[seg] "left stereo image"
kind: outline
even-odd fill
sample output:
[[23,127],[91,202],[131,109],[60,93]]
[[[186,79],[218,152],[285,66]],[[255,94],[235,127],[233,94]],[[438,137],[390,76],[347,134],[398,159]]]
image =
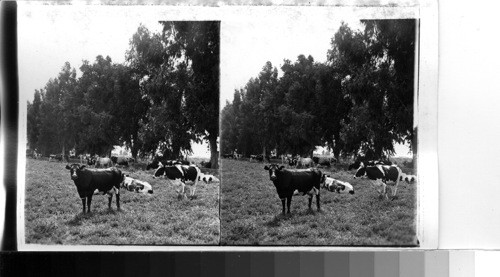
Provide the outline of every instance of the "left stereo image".
[[220,232],[219,205],[220,174],[218,157],[219,121],[219,61],[220,21],[158,21],[134,8],[113,9],[90,7],[78,10],[74,7],[31,5],[26,3],[18,6],[18,37],[21,122],[20,128],[25,130],[26,158],[24,180],[18,189],[21,197],[19,210],[23,210],[23,241],[28,245],[219,245]]

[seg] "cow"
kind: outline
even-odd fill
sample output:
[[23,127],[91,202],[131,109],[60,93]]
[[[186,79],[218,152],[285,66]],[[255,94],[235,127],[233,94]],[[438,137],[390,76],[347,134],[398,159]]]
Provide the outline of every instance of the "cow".
[[259,155],[250,155],[250,161],[255,160],[261,162],[264,160],[264,156],[261,154],[257,154]]
[[190,199],[193,199],[198,181],[198,176],[200,176],[201,172],[199,168],[193,165],[185,166],[187,165],[176,165],[172,166],[164,166],[160,167],[155,171],[154,175],[155,179],[157,177],[163,176],[171,180],[180,181],[180,186],[182,187],[178,191],[178,198],[187,198],[185,191],[186,182],[190,182],[192,186],[190,193]]
[[148,182],[142,181],[132,178],[127,175],[125,175],[122,183],[121,186],[129,191],[133,191],[138,193],[149,194],[153,194],[153,190],[151,185]]
[[233,154],[222,154],[222,157],[225,158],[233,158]]
[[95,166],[96,168],[105,167],[112,167],[113,165],[113,163],[111,159],[106,157],[97,157],[96,159]]
[[394,200],[396,196],[397,189],[399,184],[402,173],[401,169],[395,165],[382,165],[378,164],[370,166],[366,165],[362,162],[361,162],[359,167],[354,176],[354,179],[366,176],[379,193],[380,198],[384,197],[388,200],[387,191],[387,182],[391,181],[394,183],[394,187],[392,189],[392,200]]
[[128,157],[115,156],[111,156],[111,160],[114,164],[124,166],[129,166],[129,162],[132,162],[133,159]]
[[212,175],[200,173],[200,175],[198,177],[198,181],[202,181],[208,184],[211,183],[220,182],[220,180],[216,177]]
[[409,184],[415,182],[417,178],[416,175],[408,175],[404,173],[402,173],[401,172],[400,181],[404,181]]
[[362,163],[366,166],[382,165],[386,165],[389,166],[394,164],[388,160],[368,160],[364,161],[360,160],[356,160],[354,163],[349,165],[348,169],[349,171],[353,169],[358,169]]
[[75,164],[67,164],[66,169],[70,170],[71,178],[76,186],[79,195],[82,200],[83,209],[83,213],[85,213],[85,208],[87,204],[87,212],[90,213],[90,210],[92,198],[96,190],[101,194],[108,193],[108,208],[111,209],[112,196],[116,193],[116,201],[117,209],[120,210],[120,199],[119,195],[121,183],[123,182],[124,176],[121,171],[115,168],[101,169],[87,169],[85,165]]
[[310,158],[299,158],[297,163],[297,167],[303,167],[305,168],[310,167],[314,167],[314,161]]
[[270,180],[271,180],[276,188],[278,195],[282,202],[282,214],[285,214],[285,202],[287,206],[287,213],[290,214],[290,207],[293,194],[294,195],[308,195],[309,197],[308,207],[311,209],[313,195],[316,195],[316,200],[317,210],[320,211],[320,186],[322,175],[321,171],[314,169],[298,170],[284,169],[284,166],[279,166],[276,164],[272,164],[263,168],[268,171]]
[[346,193],[353,194],[355,193],[353,186],[350,183],[342,181],[332,178],[328,175],[324,174],[321,181],[322,187],[332,192],[342,193]]

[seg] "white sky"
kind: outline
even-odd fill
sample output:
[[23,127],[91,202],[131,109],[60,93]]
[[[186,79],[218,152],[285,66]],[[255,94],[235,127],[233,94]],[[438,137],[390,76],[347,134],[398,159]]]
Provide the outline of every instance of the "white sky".
[[[66,61],[70,62],[71,66],[78,69],[82,64],[82,59],[93,63],[97,55],[110,56],[113,62],[124,62],[125,52],[129,47],[129,41],[141,23],[151,31],[161,31],[160,20],[221,20],[221,109],[225,104],[226,99],[232,101],[234,90],[243,87],[250,78],[258,76],[266,61],[271,61],[274,66],[280,68],[285,58],[294,62],[299,54],[312,55],[316,61],[325,61],[327,51],[330,47],[330,40],[340,25],[341,21],[345,21],[352,29],[360,28],[359,19],[379,17],[381,13],[386,17],[391,17],[392,12],[391,7],[378,12],[372,9],[328,7],[218,7],[115,6],[59,5],[43,5],[31,2],[18,2],[18,42],[20,94],[22,103],[33,99],[35,89],[43,88],[49,79],[57,77]],[[193,145],[195,156],[209,156],[206,145]],[[400,11],[394,17],[414,16],[414,10]]]

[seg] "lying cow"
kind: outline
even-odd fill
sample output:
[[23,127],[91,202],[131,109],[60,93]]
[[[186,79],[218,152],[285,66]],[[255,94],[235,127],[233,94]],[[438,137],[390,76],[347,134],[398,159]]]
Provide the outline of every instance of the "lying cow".
[[138,180],[125,175],[122,183],[121,186],[129,191],[133,191],[138,193],[149,194],[153,194],[153,190],[151,185],[147,182]]
[[198,177],[202,174],[199,168],[193,165],[188,166],[184,165],[175,165],[173,166],[162,166],[157,169],[154,174],[154,177],[159,177],[163,176],[171,180],[180,181],[181,188],[178,192],[179,194],[179,198],[186,198],[185,188],[186,182],[190,182],[192,186],[190,193],[190,198],[193,199],[198,181]]
[[357,160],[357,161],[350,165],[349,164],[348,170],[357,169],[363,164],[366,166],[385,165],[389,166],[394,164],[388,160],[369,160],[365,161]]
[[332,192],[342,193],[346,193],[353,194],[355,193],[353,186],[350,183],[342,181],[332,178],[328,175],[324,174],[322,178],[322,187]]
[[416,175],[408,175],[402,172],[400,177],[400,181],[404,181],[409,184],[415,182],[417,178]]
[[369,166],[361,162],[359,167],[354,176],[355,179],[361,177],[367,177],[370,181],[372,185],[376,188],[379,193],[381,198],[384,197],[388,200],[387,191],[387,184],[389,181],[393,182],[394,187],[392,189],[392,200],[394,200],[396,195],[397,190],[400,180],[402,173],[401,169],[395,165],[380,165],[380,164]]
[[208,184],[211,183],[220,182],[218,178],[212,175],[200,173],[200,175],[198,177],[198,181],[202,181]]
[[287,213],[290,213],[290,207],[293,194],[294,195],[309,195],[309,200],[308,207],[311,209],[313,195],[316,195],[317,210],[320,211],[320,186],[322,175],[321,171],[316,169],[296,170],[284,169],[284,166],[279,166],[276,164],[272,164],[269,166],[265,166],[264,169],[269,172],[270,179],[276,188],[278,195],[282,202],[282,213],[285,214],[285,201],[287,206]]
[[124,177],[121,171],[115,168],[101,169],[87,169],[85,165],[76,164],[66,165],[66,169],[70,170],[71,178],[75,183],[79,195],[82,200],[83,209],[83,213],[85,213],[85,207],[87,204],[87,212],[90,212],[92,197],[96,190],[101,194],[108,193],[108,208],[111,209],[112,196],[116,193],[116,201],[117,209],[120,210],[120,199],[119,195],[120,189],[120,185],[123,181]]

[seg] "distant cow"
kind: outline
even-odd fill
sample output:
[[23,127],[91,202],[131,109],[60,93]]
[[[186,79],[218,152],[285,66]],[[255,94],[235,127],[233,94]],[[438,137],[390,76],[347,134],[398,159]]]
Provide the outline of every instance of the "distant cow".
[[222,154],[222,157],[225,158],[233,158],[234,157],[233,154]]
[[96,159],[95,166],[96,168],[105,167],[112,167],[113,165],[113,163],[111,159],[106,157],[102,158],[103,157],[97,157]]
[[128,166],[129,164],[133,159],[132,159],[128,157],[115,156],[111,156],[111,160],[114,164],[124,166]]
[[314,167],[314,161],[310,158],[300,158],[297,163],[297,167],[306,168],[310,167]]
[[384,165],[388,165],[389,166],[394,164],[391,161],[387,160],[364,160],[366,161],[361,160],[357,160],[352,164],[349,165],[348,170],[357,169],[360,167],[361,163],[362,163],[366,166]]
[[85,213],[85,207],[87,204],[87,212],[90,212],[92,197],[96,190],[102,194],[108,193],[108,208],[111,208],[112,196],[116,193],[116,201],[117,209],[120,210],[120,199],[119,195],[120,189],[120,185],[123,181],[124,177],[121,171],[115,168],[101,169],[87,169],[85,165],[76,164],[66,165],[66,169],[70,170],[71,178],[75,183],[79,195],[82,200],[83,209],[83,213]]
[[198,177],[202,174],[199,168],[193,165],[188,166],[184,165],[175,165],[173,166],[163,166],[158,168],[154,173],[154,177],[159,177],[163,176],[171,180],[180,181],[181,188],[178,192],[180,197],[186,198],[185,188],[186,182],[190,182],[192,186],[190,193],[190,199],[194,198],[197,182],[198,184]]
[[265,166],[264,169],[269,172],[270,179],[276,188],[278,195],[282,202],[282,213],[285,214],[285,201],[287,205],[287,213],[290,213],[290,207],[293,194],[294,195],[309,195],[309,200],[308,207],[311,209],[313,195],[316,195],[317,210],[320,211],[320,186],[322,175],[321,171],[316,169],[296,170],[284,169],[284,166],[279,166],[276,164],[272,164],[269,166]]
[[62,161],[64,157],[62,154],[50,154],[49,157],[49,161],[57,160],[58,161]]
[[402,172],[400,177],[400,181],[404,181],[408,183],[412,183],[416,181],[417,177],[416,175],[408,175]]
[[264,160],[264,156],[261,154],[257,154],[259,155],[250,155],[250,161],[255,160],[261,162]]
[[142,181],[132,178],[128,176],[124,176],[124,179],[121,186],[129,191],[133,191],[138,193],[149,194],[153,194],[153,190],[151,185],[147,182]]
[[365,165],[361,162],[359,167],[354,176],[354,178],[357,178],[365,176],[369,179],[372,184],[378,191],[381,197],[388,199],[386,188],[389,181],[393,182],[394,186],[392,189],[392,199],[394,200],[400,180],[402,172],[398,166],[394,165],[384,165],[376,164],[378,165],[369,166]]
[[218,178],[212,175],[200,173],[200,175],[198,177],[198,181],[202,181],[208,184],[211,183],[220,182]]
[[324,174],[321,181],[322,187],[332,192],[342,193],[346,193],[353,194],[355,193],[353,186],[350,183],[342,181],[332,178],[328,175]]

